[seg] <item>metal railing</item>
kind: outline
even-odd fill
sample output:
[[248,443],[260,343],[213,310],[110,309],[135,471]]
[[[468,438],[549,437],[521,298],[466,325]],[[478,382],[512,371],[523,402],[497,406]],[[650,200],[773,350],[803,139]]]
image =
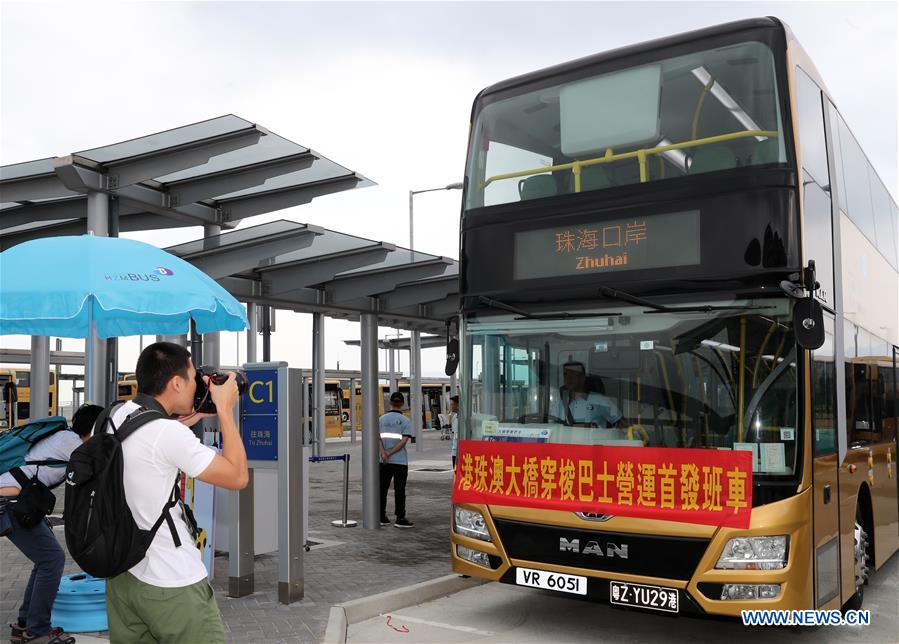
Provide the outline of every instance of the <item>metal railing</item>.
[[581,192],[581,172],[582,168],[628,159],[636,159],[639,165],[640,173],[640,183],[648,181],[647,157],[669,151],[695,147],[752,137],[776,138],[780,135],[777,131],[759,130],[746,130],[719,135],[621,153],[614,153],[612,148],[608,148],[603,156],[540,168],[496,175],[488,178],[480,184],[480,189],[484,189],[493,182],[515,178],[524,177],[558,171],[571,170],[574,176],[576,193]]

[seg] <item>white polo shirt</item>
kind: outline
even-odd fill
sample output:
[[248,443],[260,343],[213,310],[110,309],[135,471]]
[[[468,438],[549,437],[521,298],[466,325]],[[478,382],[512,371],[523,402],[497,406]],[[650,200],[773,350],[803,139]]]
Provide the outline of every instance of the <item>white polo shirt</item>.
[[[602,428],[608,423],[616,423],[622,416],[614,401],[607,396],[594,392],[589,392],[586,397],[572,397],[568,405],[574,423],[595,423]],[[556,401],[551,408],[550,414],[567,421],[568,417],[563,401]]]
[[[171,494],[176,475],[181,471],[191,477],[197,477],[209,466],[216,454],[214,450],[202,444],[189,427],[175,420],[160,419],[149,422],[130,435],[122,444],[124,464],[124,486],[127,502],[136,523],[141,529],[150,529],[159,517]],[[162,522],[143,560],[128,571],[141,581],[154,586],[171,588],[188,586],[206,578],[207,574],[199,549],[195,545],[180,508],[177,504],[170,512],[182,544],[176,548],[168,523]],[[134,401],[129,401],[120,406],[113,415],[113,423],[120,428],[128,415],[139,407]]]

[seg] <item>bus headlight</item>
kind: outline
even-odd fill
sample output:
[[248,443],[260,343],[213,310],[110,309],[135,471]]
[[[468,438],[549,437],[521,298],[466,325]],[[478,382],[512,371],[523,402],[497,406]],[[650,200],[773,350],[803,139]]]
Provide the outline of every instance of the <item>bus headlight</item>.
[[788,554],[788,536],[737,537],[728,541],[716,565],[716,569],[749,570],[772,570],[783,569],[786,565]]
[[461,535],[485,541],[492,541],[483,516],[480,512],[460,507],[454,507],[454,528],[455,532]]
[[780,584],[725,584],[722,589],[721,600],[745,600],[768,599],[776,599],[780,593]]
[[483,567],[492,569],[489,557],[486,553],[470,549],[461,545],[457,545],[457,555],[462,559]]

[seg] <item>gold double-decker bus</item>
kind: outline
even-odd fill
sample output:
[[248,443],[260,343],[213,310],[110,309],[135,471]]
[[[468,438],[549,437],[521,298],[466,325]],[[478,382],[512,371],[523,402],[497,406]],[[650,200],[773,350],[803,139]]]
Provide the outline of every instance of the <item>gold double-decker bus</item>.
[[[573,592],[617,604],[628,586],[674,590],[666,612],[739,616],[742,609],[837,609],[861,606],[866,580],[899,549],[899,503],[897,499],[897,346],[899,342],[899,224],[895,203],[839,113],[814,65],[787,26],[773,17],[732,23],[599,54],[501,82],[481,91],[473,105],[461,226],[460,451],[467,441],[530,441],[542,446],[575,445],[749,451],[752,455],[751,518],[747,529],[597,513],[505,505],[455,503],[451,532],[454,571],[506,583]],[[640,591],[629,605],[660,609]]]

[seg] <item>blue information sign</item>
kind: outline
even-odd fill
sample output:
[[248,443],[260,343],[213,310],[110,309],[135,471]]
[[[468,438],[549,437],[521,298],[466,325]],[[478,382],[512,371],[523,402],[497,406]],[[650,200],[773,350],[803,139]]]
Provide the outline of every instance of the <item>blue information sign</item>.
[[278,417],[273,415],[261,415],[259,416],[246,416],[243,420],[243,438],[248,460],[276,461],[278,457]]
[[242,437],[249,460],[261,460],[276,461],[278,456],[278,371],[273,369],[247,371],[249,383],[248,388],[242,399]]

